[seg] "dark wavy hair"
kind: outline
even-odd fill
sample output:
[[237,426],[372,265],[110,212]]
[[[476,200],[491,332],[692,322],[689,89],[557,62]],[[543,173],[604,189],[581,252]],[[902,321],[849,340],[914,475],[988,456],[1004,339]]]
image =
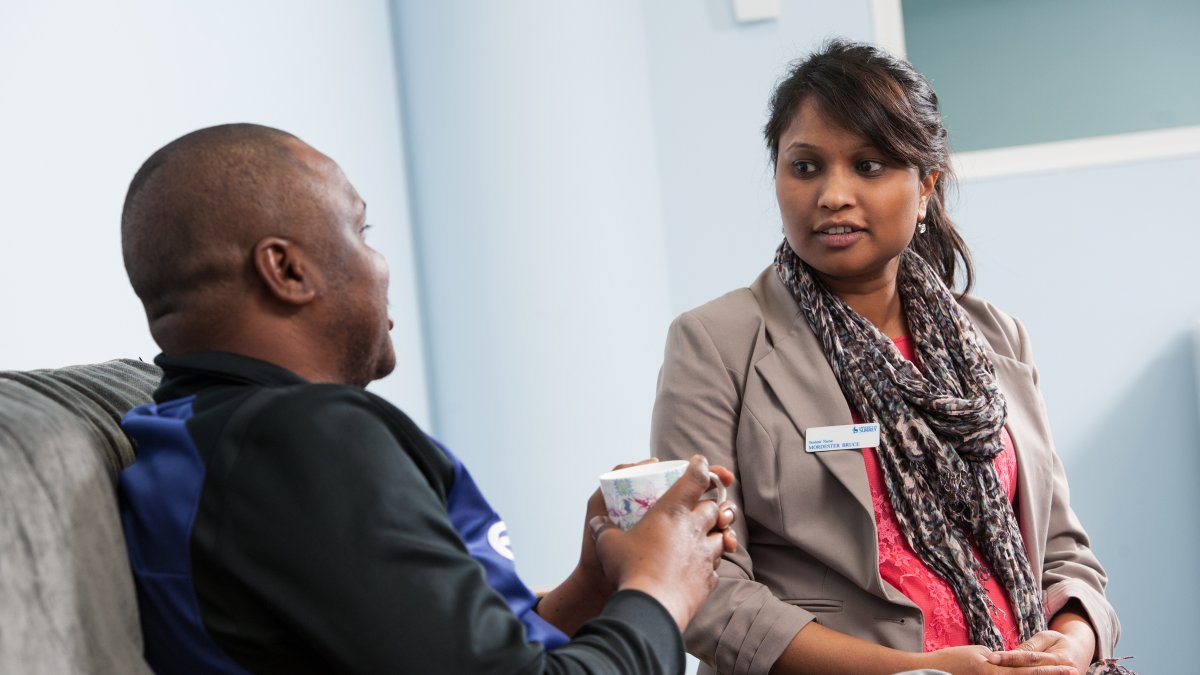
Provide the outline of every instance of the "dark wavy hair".
[[773,166],[777,163],[780,139],[804,100],[813,95],[820,111],[843,128],[865,138],[892,160],[917,168],[922,179],[936,169],[939,175],[927,207],[926,233],[914,237],[909,246],[932,265],[947,286],[953,289],[960,266],[965,278],[963,294],[971,288],[975,276],[970,253],[947,212],[946,195],[954,184],[946,132],[942,122],[937,97],[927,80],[906,61],[896,58],[873,46],[834,38],[806,57],[791,64],[785,76],[775,88],[770,101],[770,117],[763,130]]

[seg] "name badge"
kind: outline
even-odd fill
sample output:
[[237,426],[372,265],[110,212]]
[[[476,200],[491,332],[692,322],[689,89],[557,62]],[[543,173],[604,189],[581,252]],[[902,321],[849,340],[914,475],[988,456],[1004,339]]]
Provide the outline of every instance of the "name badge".
[[880,438],[879,423],[848,425],[810,428],[806,430],[806,452],[813,453],[840,450],[847,450],[878,447]]

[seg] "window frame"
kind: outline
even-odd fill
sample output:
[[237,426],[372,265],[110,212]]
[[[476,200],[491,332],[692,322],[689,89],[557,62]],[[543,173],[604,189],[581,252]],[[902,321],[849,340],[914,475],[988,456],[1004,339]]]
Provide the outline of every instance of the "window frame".
[[[1135,132],[954,153],[951,159],[956,175],[962,180],[1020,175],[1067,169],[1086,168],[1141,161],[1200,155],[1200,124],[1156,130]],[[871,0],[875,45],[898,57],[907,58],[902,6],[902,0]]]

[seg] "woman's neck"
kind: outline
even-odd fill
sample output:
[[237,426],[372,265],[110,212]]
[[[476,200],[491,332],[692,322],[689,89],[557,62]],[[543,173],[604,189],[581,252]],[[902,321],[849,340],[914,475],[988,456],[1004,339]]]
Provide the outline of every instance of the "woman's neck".
[[866,283],[841,284],[827,280],[825,282],[830,291],[841,299],[850,307],[891,339],[908,335],[908,328],[895,277],[879,278]]

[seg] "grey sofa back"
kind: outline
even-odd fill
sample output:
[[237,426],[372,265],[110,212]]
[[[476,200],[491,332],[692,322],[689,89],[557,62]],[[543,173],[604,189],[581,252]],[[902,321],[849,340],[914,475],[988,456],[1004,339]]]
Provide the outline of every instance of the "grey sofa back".
[[146,673],[135,593],[117,509],[115,483],[118,472],[133,460],[134,446],[118,425],[126,410],[150,400],[161,374],[156,366],[135,360],[121,360],[49,370],[0,372],[0,673]]

